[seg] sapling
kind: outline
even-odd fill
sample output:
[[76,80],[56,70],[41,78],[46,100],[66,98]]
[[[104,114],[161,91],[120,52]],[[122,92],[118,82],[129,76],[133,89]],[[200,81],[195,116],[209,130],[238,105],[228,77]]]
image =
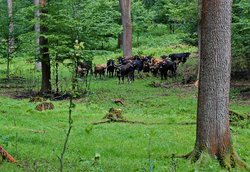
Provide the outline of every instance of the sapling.
[[72,112],[72,108],[76,107],[75,106],[75,105],[72,100],[73,98],[71,94],[70,99],[69,110],[69,114],[68,125],[69,123],[68,129],[64,143],[63,149],[60,155],[59,157],[58,155],[58,158],[60,162],[60,172],[63,172],[64,164],[64,155],[65,155],[68,144],[69,138],[71,131],[71,130],[73,126],[72,123],[73,125],[72,115],[71,117]]

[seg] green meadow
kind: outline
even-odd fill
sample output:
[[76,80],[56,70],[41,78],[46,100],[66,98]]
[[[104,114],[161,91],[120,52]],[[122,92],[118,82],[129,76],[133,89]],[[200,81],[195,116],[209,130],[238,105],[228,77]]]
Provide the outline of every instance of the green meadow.
[[[75,106],[72,111],[73,126],[69,138],[64,156],[64,171],[127,172],[135,172],[153,171],[158,172],[173,171],[226,171],[216,162],[207,157],[207,161],[194,164],[185,159],[176,156],[189,153],[194,147],[196,131],[197,95],[197,88],[192,84],[186,85],[180,84],[186,71],[195,72],[197,60],[196,56],[197,48],[180,44],[180,39],[172,35],[165,35],[164,39],[159,37],[154,38],[159,40],[157,45],[150,45],[150,36],[143,39],[148,43],[146,47],[134,48],[134,52],[140,51],[144,54],[151,54],[157,57],[174,52],[189,51],[193,53],[187,63],[178,67],[179,76],[175,79],[171,78],[165,82],[156,77],[144,75],[141,79],[137,77],[132,84],[118,84],[118,78],[92,78],[89,94],[81,98],[73,99]],[[38,103],[29,102],[29,98],[17,99],[10,95],[17,94],[22,88],[14,88],[15,83],[11,88],[1,88],[0,93],[0,143],[18,162],[13,164],[2,160],[0,167],[1,172],[59,171],[60,165],[58,157],[61,155],[69,126],[69,100],[51,101],[55,106],[54,110],[38,111],[34,109]],[[241,98],[239,89],[232,87],[230,95],[231,100],[230,109],[246,118],[231,126],[233,145],[242,159],[250,165],[250,123],[246,116],[250,114],[250,100]],[[22,58],[15,58],[11,65],[12,76],[25,77],[28,81],[39,80],[40,73],[33,70],[33,64],[30,64]],[[91,124],[100,121],[112,107],[121,109],[124,118],[135,123],[117,122],[103,123],[95,125]],[[117,58],[121,52],[108,53],[101,55],[95,55],[94,64],[105,63],[108,58]],[[62,65],[60,78],[67,87],[70,87],[70,72]],[[152,87],[151,82],[165,83],[166,87]],[[4,78],[5,61],[1,60],[1,78]],[[120,99],[124,100],[124,105],[114,103],[112,99]],[[235,171],[245,171],[242,169],[235,169]]]

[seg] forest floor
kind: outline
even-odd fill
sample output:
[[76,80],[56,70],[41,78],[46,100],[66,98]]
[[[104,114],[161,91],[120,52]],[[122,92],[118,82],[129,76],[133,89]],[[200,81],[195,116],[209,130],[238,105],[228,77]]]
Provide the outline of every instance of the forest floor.
[[[197,99],[197,88],[190,84],[184,85],[173,79],[166,81],[162,81],[158,78],[152,77],[145,77],[142,79],[136,79],[134,83],[130,84],[118,84],[117,78],[93,79],[91,86],[91,94],[82,98],[73,100],[75,106],[72,110],[73,127],[69,137],[68,145],[65,153],[64,166],[65,171],[145,171],[223,171],[217,162],[211,161],[201,165],[191,164],[186,160],[182,159],[178,159],[173,156],[188,153],[194,148],[195,138]],[[1,88],[0,95],[0,123],[1,129],[0,138],[0,142],[18,162],[14,164],[3,162],[0,166],[0,171],[58,171],[59,167],[59,161],[58,157],[62,152],[68,126],[68,122],[69,100],[57,101],[51,101],[47,100],[46,102],[52,102],[55,108],[52,110],[38,111],[34,108],[41,102],[30,102],[30,98],[14,98],[15,93],[21,93],[21,88]],[[247,117],[250,113],[250,99],[245,97],[245,93],[249,91],[249,83],[236,82],[232,82],[230,110],[242,115],[245,119],[233,124],[231,127],[234,145],[241,158],[250,164],[250,128],[249,130],[250,123]],[[123,118],[130,122],[114,122],[95,124],[102,121],[111,107],[121,109]],[[119,99],[123,101],[123,105],[114,103],[114,99]],[[152,83],[160,85],[157,87],[152,86]]]

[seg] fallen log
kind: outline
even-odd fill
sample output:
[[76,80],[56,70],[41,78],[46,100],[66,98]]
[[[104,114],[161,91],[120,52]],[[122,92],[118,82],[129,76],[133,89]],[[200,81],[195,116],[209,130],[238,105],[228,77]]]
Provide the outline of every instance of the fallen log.
[[0,144],[0,152],[1,156],[5,159],[7,159],[8,162],[14,163],[17,161],[3,148]]

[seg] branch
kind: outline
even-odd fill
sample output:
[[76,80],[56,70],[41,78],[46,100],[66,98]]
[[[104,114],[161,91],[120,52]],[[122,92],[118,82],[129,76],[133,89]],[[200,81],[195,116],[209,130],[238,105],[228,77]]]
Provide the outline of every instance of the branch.
[[8,162],[14,163],[17,161],[3,148],[0,144],[0,153],[3,157],[7,159]]

